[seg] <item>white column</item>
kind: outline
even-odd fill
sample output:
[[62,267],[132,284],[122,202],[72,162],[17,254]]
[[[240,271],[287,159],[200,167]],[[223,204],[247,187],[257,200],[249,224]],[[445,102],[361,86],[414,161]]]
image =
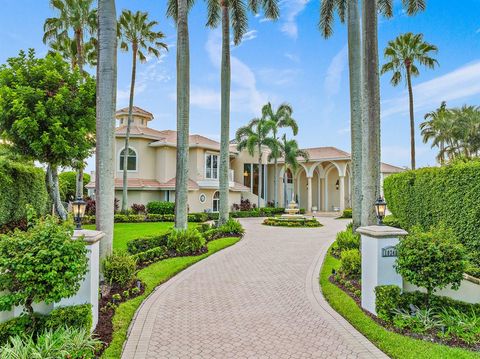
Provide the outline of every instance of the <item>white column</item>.
[[321,211],[322,207],[321,202],[321,179],[319,175],[317,178],[317,207],[318,211]]
[[343,211],[345,208],[345,176],[340,176],[339,181],[339,193],[340,201],[339,205],[340,207],[340,211]]
[[328,207],[328,177],[325,177],[324,182],[323,180],[324,198],[324,211],[329,212],[330,210]]
[[308,176],[310,177],[307,177],[307,209],[306,209],[309,214],[312,210],[312,177]]

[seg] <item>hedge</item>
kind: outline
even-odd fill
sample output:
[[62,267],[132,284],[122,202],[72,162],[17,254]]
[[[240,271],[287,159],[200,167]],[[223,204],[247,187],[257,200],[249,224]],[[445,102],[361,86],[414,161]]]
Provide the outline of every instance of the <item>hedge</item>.
[[173,202],[161,201],[152,201],[147,204],[146,208],[148,213],[153,214],[159,214],[163,215],[165,214],[169,214],[173,215],[174,213],[175,207],[175,203]]
[[26,219],[26,208],[28,204],[34,208],[38,215],[42,215],[47,212],[48,204],[48,196],[45,183],[45,174],[43,170],[32,165],[11,161],[4,158],[0,157],[0,227],[13,225]]
[[156,247],[162,246],[167,244],[168,233],[166,234],[149,237],[139,238],[132,240],[127,243],[127,249],[130,254],[134,255],[139,253],[144,252]]
[[468,251],[472,254],[471,259],[476,265],[480,267],[480,225],[480,175],[480,160],[476,160],[464,163],[456,163],[448,166],[436,168],[424,168],[392,175],[386,178],[384,182],[384,191],[388,207],[400,225],[408,231],[413,225],[418,225],[425,230],[442,221],[448,226],[452,228],[458,240],[464,244]]

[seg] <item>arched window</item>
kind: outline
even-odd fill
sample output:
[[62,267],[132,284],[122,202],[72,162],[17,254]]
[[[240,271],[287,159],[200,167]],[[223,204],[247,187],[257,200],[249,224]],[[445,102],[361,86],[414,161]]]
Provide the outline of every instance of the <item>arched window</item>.
[[[135,151],[131,148],[128,149],[127,164],[127,170],[130,171],[136,171],[137,169],[137,155]],[[120,153],[119,163],[119,167],[122,172],[124,168],[124,166],[125,148]]]
[[218,191],[214,193],[213,198],[212,208],[213,212],[218,212],[219,210],[219,202],[220,196],[219,191]]
[[289,183],[289,184],[293,183],[293,175],[290,169],[287,169],[286,174],[287,183]]

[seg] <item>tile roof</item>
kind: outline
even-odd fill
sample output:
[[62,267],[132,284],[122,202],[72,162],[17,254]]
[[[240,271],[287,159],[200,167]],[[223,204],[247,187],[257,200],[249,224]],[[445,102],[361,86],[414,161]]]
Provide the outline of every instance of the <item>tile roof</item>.
[[384,173],[397,173],[404,172],[406,169],[392,165],[385,163],[381,163],[381,172]]
[[[170,190],[175,190],[175,177],[163,183],[156,180],[150,179],[130,178],[127,180],[128,188],[131,189],[147,189]],[[188,188],[190,190],[198,190],[199,188],[198,184],[194,180],[189,179]],[[115,189],[123,189],[123,179],[119,178],[115,178]],[[87,184],[86,187],[91,189],[95,188],[95,181],[92,181]]]
[[[148,119],[151,120],[153,119],[153,114],[139,107],[135,106],[133,106],[132,111],[132,115],[135,116],[143,117]],[[128,115],[129,111],[129,107],[125,107],[116,111],[116,116]]]
[[[160,131],[144,126],[139,126],[133,123],[132,122],[130,129],[130,136],[135,137],[144,137],[150,139],[157,140],[164,139],[164,131]],[[126,134],[126,130],[127,126],[123,125],[115,128],[115,135],[118,137],[124,137]]]

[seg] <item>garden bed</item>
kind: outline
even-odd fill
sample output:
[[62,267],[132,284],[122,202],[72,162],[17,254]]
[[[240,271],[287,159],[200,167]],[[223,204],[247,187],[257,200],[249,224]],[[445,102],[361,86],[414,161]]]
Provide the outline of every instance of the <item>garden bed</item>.
[[314,218],[301,218],[295,219],[291,218],[273,217],[269,217],[264,220],[263,224],[268,226],[272,226],[295,227],[320,227],[323,225]]

